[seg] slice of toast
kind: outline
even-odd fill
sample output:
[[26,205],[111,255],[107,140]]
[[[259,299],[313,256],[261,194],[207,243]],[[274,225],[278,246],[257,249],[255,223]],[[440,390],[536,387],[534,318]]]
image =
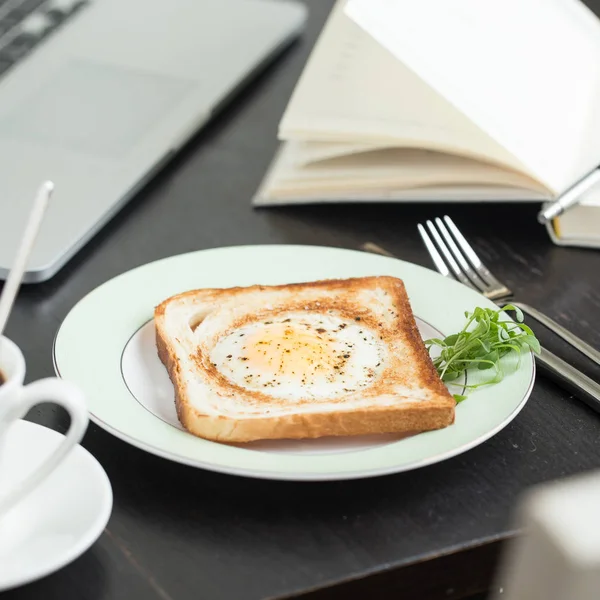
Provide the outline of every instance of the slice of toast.
[[175,390],[178,419],[189,432],[202,438],[225,442],[245,442],[262,439],[307,438],[401,432],[419,432],[446,427],[454,422],[455,401],[437,374],[419,333],[403,282],[395,277],[381,276],[283,285],[191,290],[167,299],[155,308],[156,341],[159,357],[166,367]]

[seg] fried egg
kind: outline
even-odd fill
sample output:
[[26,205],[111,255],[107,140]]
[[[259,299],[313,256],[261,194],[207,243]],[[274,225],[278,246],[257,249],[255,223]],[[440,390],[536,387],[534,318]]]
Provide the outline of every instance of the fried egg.
[[262,392],[272,396],[290,400],[329,400],[351,394],[372,384],[384,369],[387,351],[377,332],[373,331],[358,319],[350,320],[332,315],[297,311],[280,313],[276,316],[254,321],[233,329],[221,335],[210,354],[210,360],[219,373],[232,383],[247,390]]

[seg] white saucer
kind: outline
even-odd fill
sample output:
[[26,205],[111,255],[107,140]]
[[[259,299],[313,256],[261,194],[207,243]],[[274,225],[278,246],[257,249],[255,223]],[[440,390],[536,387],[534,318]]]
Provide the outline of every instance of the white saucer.
[[[109,518],[112,508],[112,490],[107,475],[93,456],[78,444],[68,456],[48,478],[15,508],[0,519],[0,592],[5,590],[34,581],[63,567],[84,553],[96,540],[102,532]],[[24,475],[32,471],[52,450],[63,437],[54,430],[26,421],[17,421],[8,432],[2,452],[2,464],[0,470],[3,485],[10,485]]]

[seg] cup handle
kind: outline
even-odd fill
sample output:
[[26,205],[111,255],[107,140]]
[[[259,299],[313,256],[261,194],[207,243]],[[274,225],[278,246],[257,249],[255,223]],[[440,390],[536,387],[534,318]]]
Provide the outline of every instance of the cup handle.
[[4,413],[7,421],[1,425],[10,427],[11,422],[24,417],[31,408],[43,402],[51,402],[61,406],[68,412],[71,420],[69,429],[61,442],[51,455],[43,461],[41,465],[23,480],[7,494],[0,497],[0,516],[9,510],[41,483],[60,463],[74,446],[81,441],[88,425],[88,411],[82,392],[73,383],[55,378],[47,378],[35,382],[23,387],[9,402],[10,406],[2,408],[8,409]]

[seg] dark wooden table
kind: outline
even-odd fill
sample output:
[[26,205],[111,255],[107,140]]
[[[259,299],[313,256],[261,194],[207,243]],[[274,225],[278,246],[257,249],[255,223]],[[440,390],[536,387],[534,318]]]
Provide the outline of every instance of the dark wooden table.
[[[276,483],[217,475],[167,462],[124,444],[92,424],[82,444],[99,459],[112,481],[115,507],[106,532],[85,556],[48,578],[3,595],[3,599],[86,600],[262,600],[280,598],[357,598],[460,599],[488,588],[502,541],[513,534],[510,517],[518,497],[533,484],[600,467],[600,416],[550,382],[538,377],[531,400],[515,421],[490,441],[454,459],[409,473],[372,480],[322,484]],[[314,244],[353,248],[368,240],[384,245],[405,260],[431,267],[416,230],[416,222],[447,211],[466,232],[488,263],[518,294],[520,299],[540,308],[591,343],[600,346],[600,252],[553,247],[535,218],[537,207],[524,205],[426,206],[330,206],[255,210],[249,202],[275,150],[277,123],[332,1],[312,0],[307,34],[241,96],[52,281],[22,290],[6,333],[21,346],[28,360],[28,381],[53,374],[50,349],[57,328],[74,303],[96,286],[129,269],[166,256],[221,245],[277,243]],[[31,419],[64,432],[67,422],[63,412],[45,404],[30,414]],[[539,335],[550,348],[575,361],[579,358],[541,330]]]

